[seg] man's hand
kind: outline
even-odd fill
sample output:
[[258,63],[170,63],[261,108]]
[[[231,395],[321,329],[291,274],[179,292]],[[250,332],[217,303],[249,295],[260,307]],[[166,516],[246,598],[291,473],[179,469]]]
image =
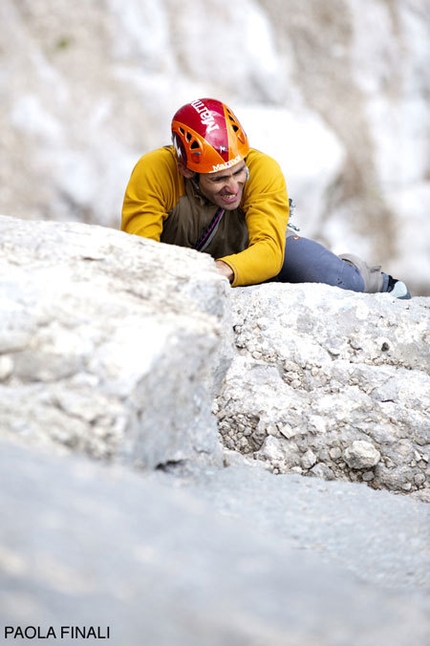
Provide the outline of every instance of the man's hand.
[[216,260],[215,263],[217,269],[220,274],[224,276],[228,279],[230,283],[233,281],[234,275],[233,271],[227,264],[220,260]]

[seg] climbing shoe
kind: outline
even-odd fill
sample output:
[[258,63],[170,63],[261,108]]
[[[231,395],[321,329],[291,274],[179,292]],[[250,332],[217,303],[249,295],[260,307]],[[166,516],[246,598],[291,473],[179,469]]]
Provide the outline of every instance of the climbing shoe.
[[401,299],[411,299],[411,296],[405,283],[399,280],[395,279],[389,275],[388,278],[388,284],[387,293],[389,293],[396,298]]

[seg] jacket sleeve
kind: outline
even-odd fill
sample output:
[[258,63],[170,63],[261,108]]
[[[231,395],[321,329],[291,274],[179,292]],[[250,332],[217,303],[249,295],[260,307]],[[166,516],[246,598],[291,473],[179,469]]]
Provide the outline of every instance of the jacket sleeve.
[[181,190],[181,179],[177,171],[177,167],[172,147],[164,147],[146,154],[139,160],[133,170],[126,189],[123,203],[121,229],[129,233],[160,241],[164,220],[168,217],[168,213],[178,201]]
[[242,252],[218,259],[229,265],[235,274],[231,286],[249,285],[257,284],[274,277],[280,272],[284,260],[286,231],[289,214],[289,202],[285,179],[279,164],[272,158],[257,151],[250,151],[247,161],[249,172],[249,178],[244,190],[244,200],[242,206],[244,212],[249,234],[249,246]]

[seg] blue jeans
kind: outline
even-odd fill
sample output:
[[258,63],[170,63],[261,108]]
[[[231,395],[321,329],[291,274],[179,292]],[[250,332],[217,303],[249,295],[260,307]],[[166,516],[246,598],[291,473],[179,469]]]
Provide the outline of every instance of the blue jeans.
[[357,292],[364,292],[365,284],[362,276],[358,268],[342,260],[318,242],[296,235],[289,235],[286,240],[286,247],[284,263],[280,273],[274,280],[278,282],[297,283],[322,283]]

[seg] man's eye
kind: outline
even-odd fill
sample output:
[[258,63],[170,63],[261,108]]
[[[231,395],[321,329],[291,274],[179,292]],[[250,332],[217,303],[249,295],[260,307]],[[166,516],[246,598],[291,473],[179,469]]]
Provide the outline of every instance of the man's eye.
[[[222,183],[228,180],[230,176],[222,176],[215,178],[211,178],[212,183]],[[238,176],[244,173],[246,169],[246,166],[233,173],[232,177],[234,177]]]

